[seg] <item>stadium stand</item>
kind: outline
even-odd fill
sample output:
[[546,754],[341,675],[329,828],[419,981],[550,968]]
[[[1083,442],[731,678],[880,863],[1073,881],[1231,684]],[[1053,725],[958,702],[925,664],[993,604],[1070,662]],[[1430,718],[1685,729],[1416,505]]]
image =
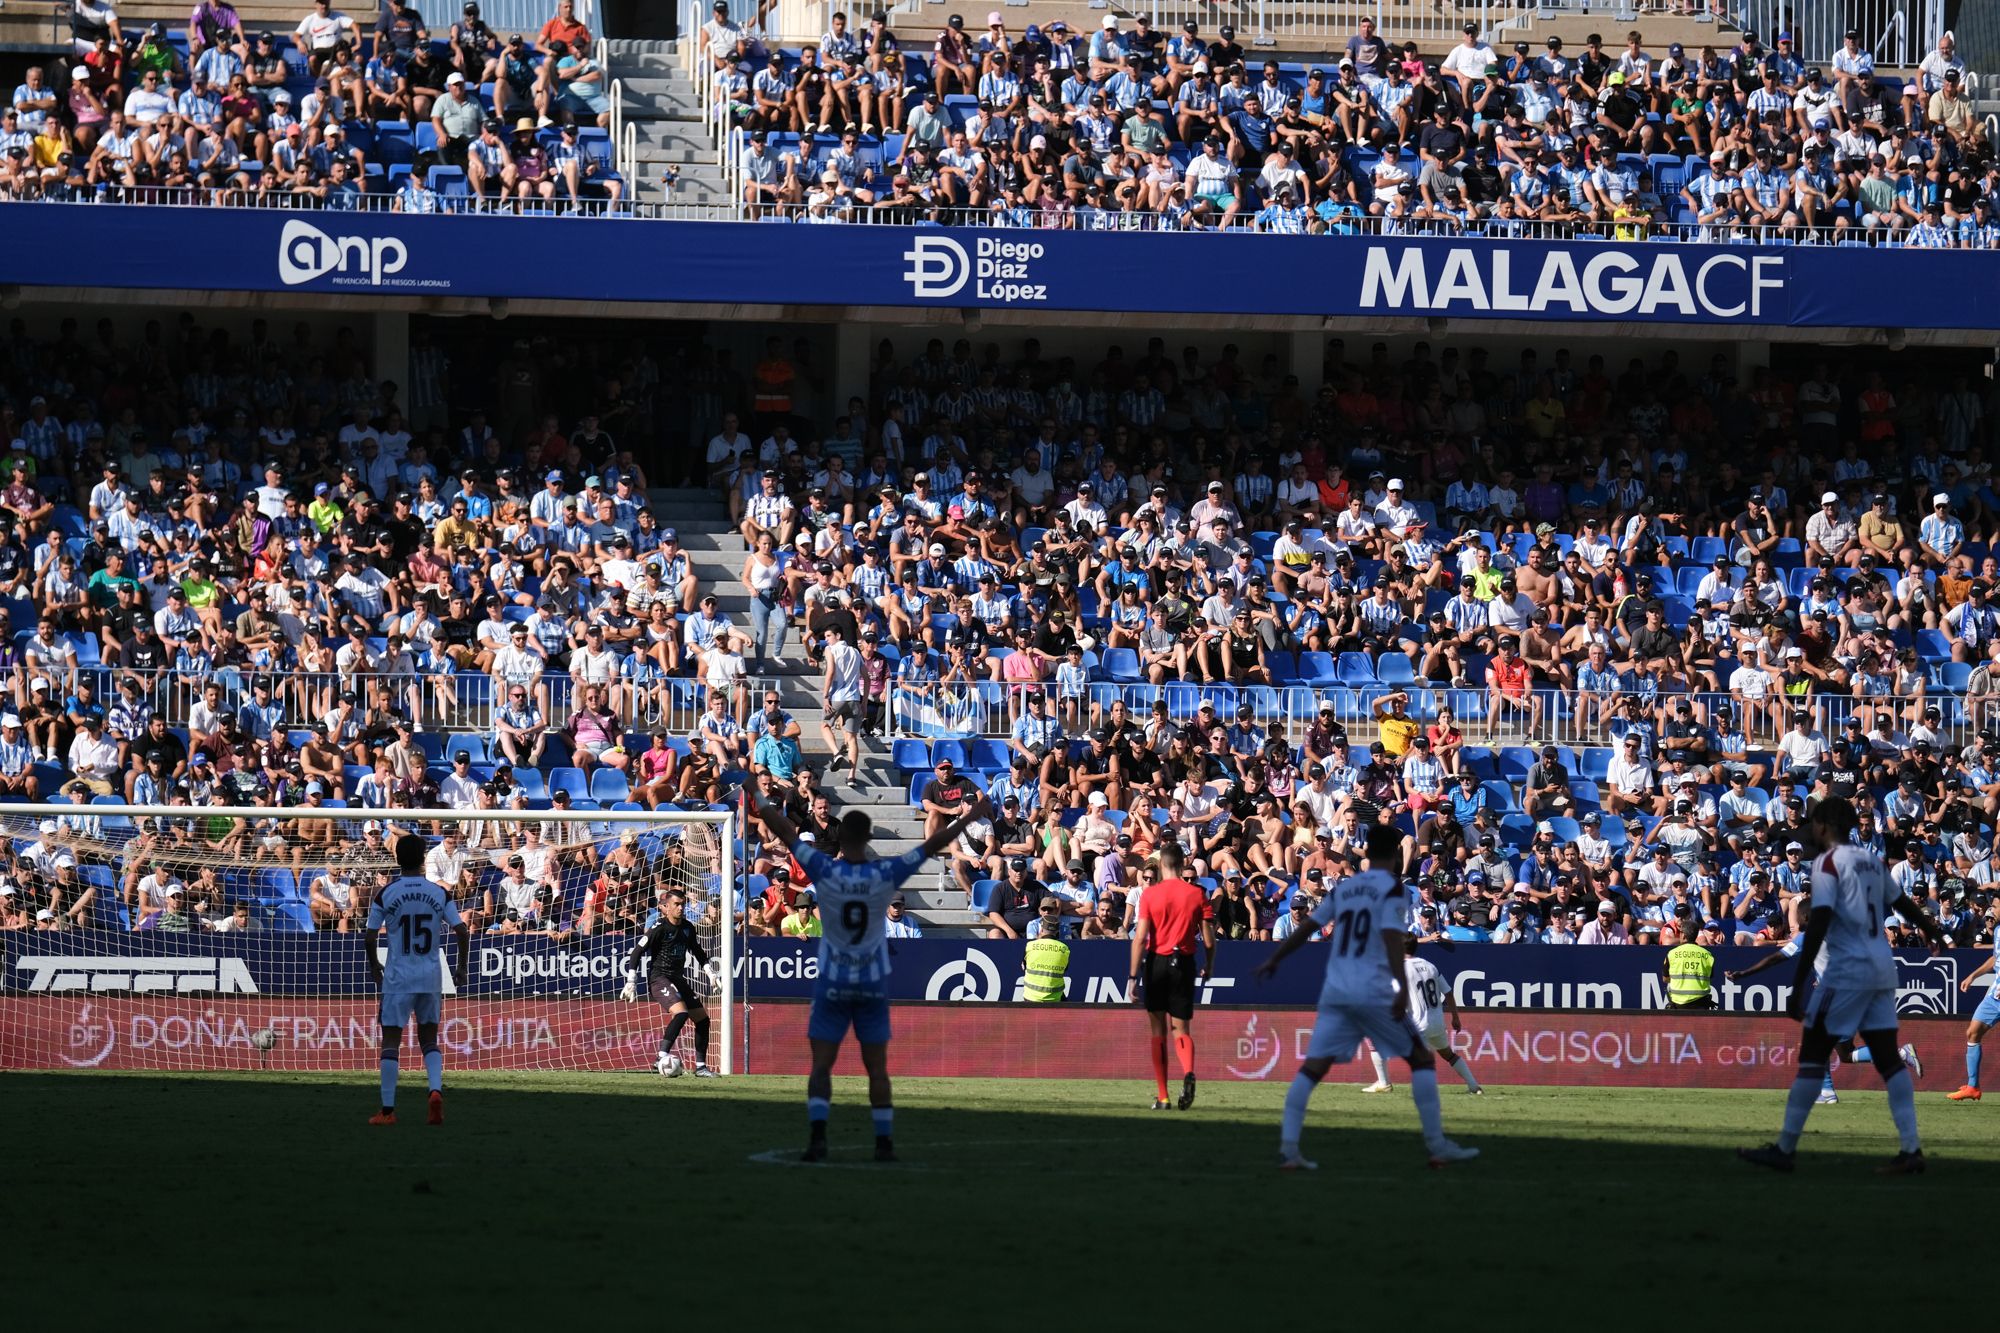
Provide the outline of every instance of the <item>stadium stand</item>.
[[359,21],[323,2],[278,23],[269,4],[245,11],[204,0],[177,26],[165,21],[123,27],[112,8],[75,0],[70,19],[74,49],[68,59],[29,67],[0,125],[0,198],[439,212],[479,207],[595,213],[614,211],[625,190],[610,144],[610,81],[570,0],[560,0],[538,30],[502,33],[485,23],[474,0],[455,23],[428,28],[414,6],[384,3],[378,21]]
[[[1821,794],[1853,794],[1900,880],[1968,942],[1983,929],[2000,795],[1999,629],[1990,383],[1906,354],[1861,371],[1685,368],[1671,354],[1624,365],[1531,346],[1504,368],[1470,340],[1408,355],[1328,341],[1319,384],[1161,340],[1085,362],[967,340],[883,346],[865,397],[833,421],[780,339],[743,372],[694,344],[665,362],[619,339],[528,340],[447,371],[441,347],[419,338],[408,389],[377,381],[349,334],[229,337],[188,317],[123,338],[110,321],[0,339],[7,715],[0,718],[0,798],[186,804],[624,808],[729,803],[744,782],[778,786],[807,830],[860,803],[900,842],[985,790],[1001,814],[950,852],[905,927],[1012,932],[1028,881],[1067,898],[1083,935],[1120,935],[1146,851],[1177,837],[1249,937],[1279,934],[1369,820],[1402,826],[1438,936],[1563,941],[1608,902],[1632,940],[1673,940],[1707,922],[1744,943],[1787,939],[1802,812]],[[0,849],[9,923],[161,925],[114,866],[87,864],[88,900],[39,847]],[[768,839],[749,853],[751,933],[783,930],[804,871]],[[312,923],[298,875],[249,885],[276,929]],[[692,474],[648,476],[634,442],[684,441]]]
[[1147,20],[1084,10],[1078,25],[1029,23],[1017,36],[1000,10],[976,38],[954,13],[926,40],[877,19],[865,33],[835,23],[816,44],[780,46],[734,24],[722,4],[697,39],[694,74],[709,81],[707,119],[726,133],[729,173],[750,216],[814,222],[913,221],[1022,227],[1195,230],[1237,226],[1290,234],[1424,233],[1877,243],[1992,247],[1993,152],[1984,121],[1973,113],[1972,77],[1946,35],[1907,80],[1883,71],[1852,42],[1823,66],[1799,59],[1786,32],[1767,48],[1752,31],[1696,49],[1675,41],[1649,52],[1640,31],[1566,51],[1560,35],[1497,50],[1470,13],[1457,40],[1397,40],[1369,18],[1315,61],[1245,50],[1227,24],[1206,40],[1193,13],[1170,34]]
[[[1711,44],[1647,46],[1642,32],[1528,42],[1513,28],[1448,33],[1427,15],[1400,37],[1365,20],[1306,60],[1246,49],[1228,24],[1206,38],[1195,18],[1157,25],[1090,9],[1014,31],[997,10],[979,36],[954,12],[926,35],[905,16],[830,14],[818,41],[786,41],[757,26],[770,8],[716,3],[703,24],[687,13],[676,62],[651,49],[610,50],[563,0],[539,27],[495,28],[472,6],[456,23],[428,25],[413,6],[386,4],[371,22],[321,5],[286,21],[204,0],[184,22],[116,27],[90,0],[74,0],[72,56],[31,70],[12,98],[15,120],[0,128],[0,198],[406,211],[661,212],[638,188],[656,188],[679,216],[1079,229],[1248,230],[1286,234],[1442,234],[1991,248],[2000,243],[2000,172],[1968,71],[1947,34],[1917,65],[1877,72],[1870,52],[1851,48],[1802,59],[1789,34],[1702,31]],[[518,21],[536,6],[509,2],[496,16]]]

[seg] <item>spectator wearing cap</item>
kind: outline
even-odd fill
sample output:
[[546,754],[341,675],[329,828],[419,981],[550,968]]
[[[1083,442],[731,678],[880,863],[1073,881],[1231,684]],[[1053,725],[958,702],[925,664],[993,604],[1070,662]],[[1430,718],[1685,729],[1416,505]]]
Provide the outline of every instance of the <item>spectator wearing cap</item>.
[[1628,929],[1622,922],[1617,904],[1609,899],[1599,900],[1594,916],[1584,924],[1578,934],[1576,942],[1582,945],[1627,944],[1632,942]]
[[445,163],[463,168],[466,164],[471,144],[481,135],[487,116],[484,108],[462,74],[455,72],[446,77],[445,95],[435,101],[431,109],[431,123],[437,138],[439,158]]

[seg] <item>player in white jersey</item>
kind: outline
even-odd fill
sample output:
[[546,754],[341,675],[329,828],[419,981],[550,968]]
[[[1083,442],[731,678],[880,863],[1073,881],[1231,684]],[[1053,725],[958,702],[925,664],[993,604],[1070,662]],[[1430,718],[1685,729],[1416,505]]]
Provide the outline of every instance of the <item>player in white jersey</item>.
[[826,1159],[832,1069],[850,1027],[858,1043],[869,1084],[877,1161],[894,1161],[893,1114],[887,1056],[891,1027],[887,993],[890,955],[885,926],[889,901],[927,859],[950,846],[971,823],[993,815],[990,802],[980,794],[965,813],[950,821],[915,849],[893,858],[870,859],[871,821],[863,811],[848,811],[837,824],[837,859],[812,843],[801,843],[797,829],[777,803],[757,798],[756,814],[770,837],[791,848],[814,888],[823,924],[818,969],[808,1027],[812,1066],[807,1085],[809,1143],[800,1160],[814,1162]]
[[[1727,981],[1739,982],[1787,959],[1796,959],[1802,951],[1805,935],[1797,931],[1779,949],[1772,951],[1748,968],[1725,973]],[[1851,1034],[1836,1042],[1836,1049],[1841,1060],[1851,1064],[1872,1063],[1872,1055],[1864,1039],[1851,1039]],[[1839,1103],[1833,1080],[1833,1064],[1830,1060],[1822,1081],[1822,1087],[1815,1104],[1828,1105]],[[1923,1076],[1922,1062],[1913,1043],[1903,1043],[1898,1051],[1917,1079]],[[1820,984],[1827,964],[1827,954],[1823,950],[1813,962],[1814,985]],[[1799,899],[1802,912],[1810,915],[1810,879]]]
[[[438,951],[444,927],[451,928],[456,946],[453,976],[455,985],[464,986],[470,936],[447,890],[420,875],[427,851],[421,836],[405,835],[396,842],[395,857],[403,875],[382,889],[371,904],[367,915],[364,956],[380,992],[381,1053],[380,1057],[381,1109],[368,1123],[379,1125],[396,1124],[395,1101],[403,1028],[414,1013],[429,1089],[428,1124],[442,1124],[442,1054],[436,1039],[441,1018],[442,976]],[[386,932],[387,969],[377,951],[377,931]]]
[[[1455,1144],[1442,1133],[1434,1057],[1411,1016],[1411,997],[1404,981],[1402,962],[1407,955],[1407,894],[1396,872],[1405,862],[1401,830],[1389,825],[1371,825],[1366,839],[1367,870],[1341,880],[1316,906],[1309,919],[1330,931],[1326,972],[1308,1054],[1288,1089],[1283,1118],[1279,1167],[1289,1170],[1317,1168],[1300,1154],[1299,1142],[1310,1097],[1333,1064],[1351,1061],[1364,1037],[1386,1054],[1408,1062],[1413,1093],[1433,1167],[1477,1157],[1478,1150]],[[1255,973],[1262,980],[1274,976],[1282,962],[1318,932],[1301,930],[1289,935]]]
[[1453,1049],[1445,1026],[1448,1016],[1451,1032],[1463,1032],[1462,1020],[1450,987],[1444,981],[1435,965],[1417,955],[1417,939],[1412,935],[1406,937],[1406,956],[1403,971],[1413,1025],[1423,1034],[1427,1045],[1445,1059],[1463,1081],[1469,1094],[1482,1095],[1484,1089],[1470,1069],[1469,1062]]
[[[1811,873],[1811,906],[1786,1012],[1805,1023],[1781,1132],[1775,1143],[1737,1152],[1741,1160],[1785,1172],[1792,1171],[1797,1142],[1821,1090],[1834,1047],[1841,1037],[1860,1034],[1884,1083],[1900,1146],[1896,1157],[1879,1170],[1886,1174],[1917,1174],[1925,1165],[1917,1130],[1913,1077],[1897,1040],[1895,959],[1882,928],[1891,910],[1921,930],[1935,953],[1947,944],[1940,927],[1907,896],[1894,890],[1883,860],[1848,841],[1857,821],[1853,805],[1844,798],[1827,797],[1812,809],[1809,828],[1819,847]],[[1822,945],[1826,951],[1825,967],[1815,969]]]

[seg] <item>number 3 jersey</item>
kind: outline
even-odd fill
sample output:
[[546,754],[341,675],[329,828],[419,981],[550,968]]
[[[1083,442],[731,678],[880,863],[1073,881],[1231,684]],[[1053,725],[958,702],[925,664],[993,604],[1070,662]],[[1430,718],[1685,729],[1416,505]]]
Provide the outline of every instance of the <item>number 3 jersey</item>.
[[1389,957],[1378,935],[1385,929],[1404,931],[1408,898],[1399,879],[1386,871],[1372,870],[1342,879],[1313,909],[1309,918],[1329,932],[1326,973],[1319,1002],[1321,1007],[1386,1005],[1393,1001],[1396,984]]
[[369,907],[367,929],[387,929],[387,950],[382,989],[389,994],[442,994],[441,950],[448,930],[461,924],[459,913],[444,888],[423,877],[404,876],[393,881],[377,895]]
[[819,956],[820,984],[836,986],[876,985],[885,980],[891,968],[885,930],[887,904],[904,882],[917,872],[927,858],[920,848],[897,857],[854,863],[838,860],[808,845],[795,852],[817,898],[822,927]]

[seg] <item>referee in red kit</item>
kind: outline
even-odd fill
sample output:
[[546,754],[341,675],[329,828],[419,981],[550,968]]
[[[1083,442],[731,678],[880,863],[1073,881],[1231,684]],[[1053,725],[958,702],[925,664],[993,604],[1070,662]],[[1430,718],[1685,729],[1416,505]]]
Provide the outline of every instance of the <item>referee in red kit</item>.
[[1167,1038],[1171,1022],[1173,1045],[1184,1077],[1178,1108],[1187,1111],[1195,1099],[1194,1045],[1190,1026],[1196,998],[1195,946],[1198,928],[1205,958],[1199,980],[1207,981],[1212,971],[1215,948],[1213,910],[1202,888],[1180,877],[1183,867],[1181,848],[1169,841],[1157,853],[1158,882],[1148,886],[1140,897],[1137,928],[1132,941],[1129,981],[1136,984],[1148,1014],[1149,1050],[1156,1083],[1156,1095],[1151,1110],[1168,1110]]

